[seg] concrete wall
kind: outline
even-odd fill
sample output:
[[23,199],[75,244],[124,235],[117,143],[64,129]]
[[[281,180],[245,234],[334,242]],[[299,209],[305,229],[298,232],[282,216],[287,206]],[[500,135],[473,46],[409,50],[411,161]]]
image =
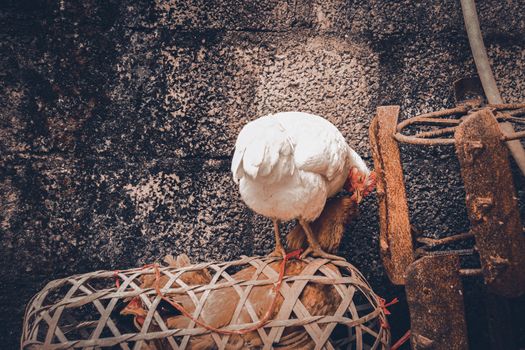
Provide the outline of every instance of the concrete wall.
[[[273,246],[270,221],[254,214],[242,204],[228,171],[235,137],[244,123],[264,114],[286,110],[299,110],[322,115],[338,126],[353,147],[371,164],[367,130],[377,105],[401,104],[404,117],[453,106],[452,81],[476,73],[463,26],[459,1],[388,1],[220,0],[159,1],[104,0],[72,1],[12,1],[0,6],[0,153],[0,274],[1,278],[0,335],[9,350],[17,346],[23,308],[30,297],[50,279],[97,269],[114,269],[140,265],[168,254],[187,253],[194,261],[234,259],[243,254],[266,254]],[[413,223],[428,236],[443,236],[468,229],[457,162],[451,148],[402,148]],[[505,99],[511,103],[525,100],[525,1],[483,1],[479,8],[491,59]],[[363,206],[361,219],[349,227],[341,252],[365,274],[379,294],[389,298],[402,295],[402,290],[389,285],[378,257],[377,209],[373,195]],[[468,303],[472,334],[485,334],[478,299]],[[406,308],[394,305],[392,320],[397,335],[406,329]],[[473,349],[486,347],[486,336],[472,336]]]

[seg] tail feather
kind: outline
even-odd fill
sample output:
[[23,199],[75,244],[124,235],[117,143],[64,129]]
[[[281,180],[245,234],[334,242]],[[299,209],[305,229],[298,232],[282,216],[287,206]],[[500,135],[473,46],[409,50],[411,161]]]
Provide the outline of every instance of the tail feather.
[[241,150],[236,148],[236,149],[233,156],[231,167],[231,171],[233,175],[234,182],[238,185],[240,178],[244,177],[244,172],[242,164],[242,162],[244,155],[244,149]]
[[293,146],[286,132],[274,118],[266,117],[262,117],[246,125],[241,131],[238,137],[234,154],[231,169],[236,183],[245,175],[255,179],[263,179],[268,182],[273,182],[278,181],[284,176],[292,174],[295,168],[293,158]]
[[257,139],[252,141],[246,148],[242,160],[242,165],[245,173],[251,177],[256,178],[262,165],[265,158],[268,148],[262,139]]

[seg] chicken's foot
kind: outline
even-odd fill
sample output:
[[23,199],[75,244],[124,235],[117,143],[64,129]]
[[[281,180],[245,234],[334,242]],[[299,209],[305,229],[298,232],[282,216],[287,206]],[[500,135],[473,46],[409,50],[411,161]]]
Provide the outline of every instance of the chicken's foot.
[[280,257],[284,259],[285,255],[286,257],[286,252],[282,244],[280,235],[279,224],[279,220],[271,220],[273,221],[274,229],[275,240],[276,242],[274,251],[267,256],[272,257]]
[[301,260],[309,255],[316,257],[324,258],[332,260],[345,260],[344,258],[339,256],[327,253],[322,249],[314,235],[310,227],[309,223],[303,220],[299,220],[300,225],[302,226],[307,238],[308,243],[308,247],[301,255]]

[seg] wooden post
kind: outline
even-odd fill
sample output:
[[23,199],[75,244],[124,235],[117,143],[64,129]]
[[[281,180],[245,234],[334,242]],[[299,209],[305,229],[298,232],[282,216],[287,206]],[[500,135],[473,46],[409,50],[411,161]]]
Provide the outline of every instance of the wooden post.
[[516,195],[511,172],[508,149],[502,141],[502,135],[497,121],[489,108],[478,111],[468,116],[457,129],[455,134],[456,148],[461,167],[461,173],[465,187],[467,208],[471,225],[471,231],[475,236],[477,249],[479,253],[485,282],[490,292],[507,297],[517,297],[525,293],[525,238],[519,213]]
[[417,350],[429,349],[436,350],[468,350],[468,342],[466,322],[464,316],[463,288],[459,271],[459,256],[451,254],[439,256],[426,256],[411,264],[407,272],[406,294],[410,312],[411,324],[411,341],[412,349]]
[[399,112],[399,106],[386,106],[377,108],[377,115],[371,123],[369,131],[377,180],[377,194],[379,205],[380,237],[380,251],[384,266],[391,281],[395,284],[404,284],[406,269],[414,260],[411,230],[408,211],[408,207],[398,144],[393,136],[396,130]]

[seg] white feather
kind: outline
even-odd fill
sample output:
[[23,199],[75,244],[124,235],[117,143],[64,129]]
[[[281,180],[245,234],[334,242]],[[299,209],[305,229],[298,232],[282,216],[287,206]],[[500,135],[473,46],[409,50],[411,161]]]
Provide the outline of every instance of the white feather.
[[361,157],[348,145],[342,135],[333,124],[321,117],[307,113],[295,112],[286,112],[262,117],[246,124],[239,134],[236,144],[231,169],[235,182],[239,184],[239,190],[242,198],[250,208],[260,214],[277,219],[286,220],[301,218],[311,221],[318,217],[323,208],[327,198],[339,192],[348,176],[351,167],[357,167],[360,172],[368,175],[369,171]]

